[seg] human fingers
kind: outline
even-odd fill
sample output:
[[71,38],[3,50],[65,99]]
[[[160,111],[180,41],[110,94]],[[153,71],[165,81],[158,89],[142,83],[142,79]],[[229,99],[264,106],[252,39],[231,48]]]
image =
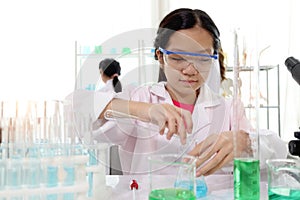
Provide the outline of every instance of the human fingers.
[[181,116],[183,120],[186,130],[188,133],[192,133],[193,123],[192,116],[190,112],[186,110],[181,109]]
[[167,119],[166,126],[168,127],[168,131],[166,135],[167,139],[170,140],[174,133],[175,134],[177,131],[177,125],[176,118],[172,117],[170,117]]
[[164,135],[166,127],[166,122],[162,121],[161,120],[158,124],[159,129],[159,133],[160,135]]
[[227,147],[228,146],[219,146],[216,150],[215,154],[204,164],[197,170],[197,176],[203,175],[207,175],[221,168],[225,164],[229,161],[230,157],[227,156],[231,154],[233,155],[232,149]]
[[[169,112],[167,108],[167,104],[152,104],[152,105],[148,107],[148,115],[147,113],[150,122],[154,124],[158,125],[160,135],[164,135],[166,131],[165,131],[167,128],[167,134],[170,132],[174,131],[174,126],[176,125],[170,125],[170,122],[168,122],[168,120],[170,121],[170,118],[171,114],[169,114]],[[172,128],[170,127],[173,127],[173,130]],[[170,129],[171,128],[171,131]]]
[[191,132],[192,128],[192,120],[191,113],[187,111],[170,104],[154,104],[149,108],[148,113],[149,117],[153,123],[158,124],[159,126],[159,132],[161,135],[164,134],[166,127],[167,131],[166,135],[167,139],[171,139],[171,138],[174,134],[178,134],[180,138],[182,144],[185,144],[186,140],[186,136],[187,132]]
[[210,156],[209,152],[211,151],[217,141],[217,136],[213,135],[212,135],[208,137],[201,142],[196,145],[189,153],[189,155],[198,157],[199,158],[204,158],[204,159]]
[[233,160],[233,152],[232,152],[228,154],[222,159],[222,160],[219,164],[205,172],[200,170],[203,170],[201,169],[197,170],[196,175],[197,177],[202,175],[206,176],[210,175],[214,173],[218,170],[222,168],[222,167],[228,163]]
[[[179,137],[182,144],[185,144],[186,142],[186,137],[187,131],[184,119],[184,117],[191,120],[191,116],[190,117],[188,116],[192,114],[187,114],[185,110],[172,106],[166,105],[166,110],[168,111],[167,118],[168,119],[167,124],[169,130],[167,135],[167,139],[169,139],[175,134],[177,134]],[[189,123],[188,121],[190,127],[192,123],[190,120]]]
[[172,115],[173,116],[169,117],[167,124],[169,130],[167,134],[167,139],[171,139],[171,136],[172,138],[174,134],[177,134],[179,137],[182,144],[185,144],[186,142],[186,130],[183,119],[181,117],[177,112],[171,111]]
[[178,119],[177,132],[178,136],[179,134],[180,140],[183,145],[186,144],[187,131],[185,127],[184,122],[182,119],[183,118]]

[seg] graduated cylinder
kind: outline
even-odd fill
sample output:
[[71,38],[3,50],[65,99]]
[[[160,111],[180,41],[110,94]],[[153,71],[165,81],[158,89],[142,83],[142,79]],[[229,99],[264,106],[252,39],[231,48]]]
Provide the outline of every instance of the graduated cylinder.
[[241,82],[239,74],[241,70],[239,59],[239,54],[238,35],[235,31],[234,38],[234,63],[233,72],[234,76],[233,85],[233,120],[232,129],[234,133],[233,141],[234,147],[234,200],[260,200],[260,174],[259,151],[259,92],[260,94],[259,85],[259,66],[258,62],[254,64],[254,67],[252,73],[254,78],[253,79],[250,91],[251,92],[250,96],[255,97],[255,102],[251,105],[253,111],[254,119],[251,120],[248,127],[240,127],[241,119],[244,115],[244,110],[242,107],[240,87]]

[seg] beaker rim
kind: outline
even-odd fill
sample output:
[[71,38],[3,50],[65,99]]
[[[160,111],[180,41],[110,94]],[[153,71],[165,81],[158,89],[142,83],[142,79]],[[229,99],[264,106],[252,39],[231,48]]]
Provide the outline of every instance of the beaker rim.
[[300,167],[300,161],[299,161],[295,159],[291,159],[285,158],[287,159],[270,159],[266,160],[266,164],[270,166],[271,165],[275,164],[276,163],[294,163],[298,166]]
[[163,161],[162,160],[162,159],[166,158],[170,158],[170,162],[184,163],[188,164],[188,163],[181,161],[184,159],[190,159],[188,160],[193,162],[189,162],[189,164],[192,163],[196,162],[197,158],[197,157],[189,155],[175,154],[156,154],[154,155],[150,155],[149,154],[148,159],[151,163],[151,161],[157,162],[155,161],[160,162],[160,161],[165,162],[167,161]]

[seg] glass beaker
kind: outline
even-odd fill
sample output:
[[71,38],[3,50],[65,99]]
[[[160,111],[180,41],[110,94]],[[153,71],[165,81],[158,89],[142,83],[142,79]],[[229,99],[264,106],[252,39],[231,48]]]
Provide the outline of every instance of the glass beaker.
[[292,159],[272,159],[266,161],[268,168],[268,195],[270,200],[280,199],[281,200],[293,200],[300,199],[300,161]]
[[149,200],[175,199],[186,200],[192,200],[196,199],[196,165],[196,158],[187,155],[167,154],[161,154],[159,155],[153,155],[148,157],[149,163],[149,179],[150,189]]

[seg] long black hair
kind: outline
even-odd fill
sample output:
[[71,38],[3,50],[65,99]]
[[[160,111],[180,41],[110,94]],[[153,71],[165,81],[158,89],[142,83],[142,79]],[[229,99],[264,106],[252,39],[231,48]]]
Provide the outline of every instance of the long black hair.
[[118,78],[119,75],[121,75],[121,70],[120,63],[117,61],[111,58],[107,58],[103,60],[99,63],[99,70],[101,69],[106,76],[114,78],[113,79],[113,83],[114,91],[116,92],[120,92],[122,91],[122,87],[121,83]]
[[[221,43],[219,37],[220,37],[220,33],[217,27],[214,22],[207,13],[198,9],[180,8],[171,12],[167,15],[164,18],[160,23],[156,38],[155,37],[154,45],[155,51],[160,47],[165,49],[167,45],[171,36],[174,32],[179,30],[192,28],[197,25],[208,31],[211,35],[213,39],[213,43],[214,53],[223,53],[221,47]],[[225,66],[223,60],[225,59],[220,58],[219,60],[221,73],[225,73]],[[159,81],[166,80],[164,73],[162,69],[160,69],[159,74]],[[158,59],[156,52],[154,56],[157,61]],[[221,74],[222,79],[226,75]]]

